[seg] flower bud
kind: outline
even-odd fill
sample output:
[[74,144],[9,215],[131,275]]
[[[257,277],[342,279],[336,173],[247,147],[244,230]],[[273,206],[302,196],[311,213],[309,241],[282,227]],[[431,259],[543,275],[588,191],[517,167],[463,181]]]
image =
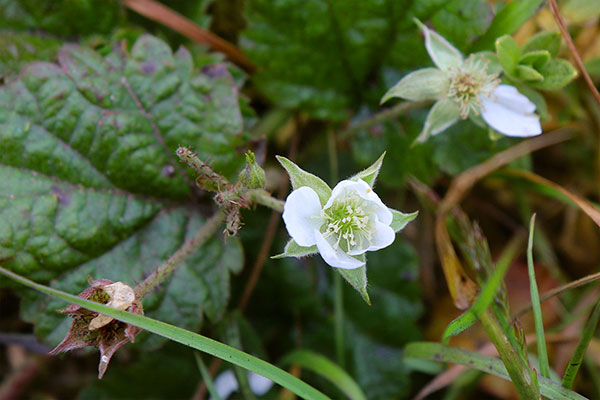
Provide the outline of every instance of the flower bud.
[[239,175],[239,180],[240,184],[249,189],[255,189],[264,188],[265,184],[265,173],[263,169],[256,163],[255,154],[251,151],[246,152],[246,165]]

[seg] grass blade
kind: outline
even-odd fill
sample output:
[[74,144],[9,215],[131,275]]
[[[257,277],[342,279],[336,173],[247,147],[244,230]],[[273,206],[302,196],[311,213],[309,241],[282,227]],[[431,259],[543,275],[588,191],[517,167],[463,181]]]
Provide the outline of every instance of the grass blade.
[[199,351],[194,351],[194,355],[197,363],[198,368],[201,374],[203,380],[210,395],[213,400],[222,400],[217,391],[212,378],[203,360],[201,355]]
[[541,375],[547,378],[550,378],[550,371],[547,353],[544,329],[539,294],[536,280],[533,259],[533,241],[535,222],[535,214],[533,214],[530,221],[529,238],[527,250],[527,254],[528,272],[530,284],[530,294],[536,334],[539,364]]
[[600,300],[594,308],[591,315],[586,324],[582,332],[582,336],[564,374],[562,382],[562,386],[571,389],[573,385],[575,378],[582,363],[586,350],[598,324],[600,317]]
[[34,282],[19,275],[0,267],[0,273],[28,287],[96,312],[101,313],[123,322],[131,324],[179,343],[219,358],[259,374],[288,389],[303,398],[320,400],[329,398],[314,388],[283,370],[273,365],[246,353],[209,338],[175,326],[143,316],[115,309],[102,304],[82,299],[78,297]]
[[297,350],[284,357],[283,364],[295,364],[314,372],[320,375],[328,380],[338,387],[350,400],[366,400],[366,397],[359,385],[339,366],[320,354],[307,350]]
[[[414,342],[407,345],[405,349],[405,358],[409,359],[413,358],[441,362],[445,362],[458,364],[506,379],[510,380],[508,373],[502,361],[496,358],[439,343],[425,342]],[[544,377],[539,376],[539,381],[541,394],[551,400],[587,400],[584,396],[562,386],[558,383]]]

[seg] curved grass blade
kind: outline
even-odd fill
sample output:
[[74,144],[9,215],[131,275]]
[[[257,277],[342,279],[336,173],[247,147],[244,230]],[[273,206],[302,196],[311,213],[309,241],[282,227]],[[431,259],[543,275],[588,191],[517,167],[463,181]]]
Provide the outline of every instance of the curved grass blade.
[[[405,358],[412,358],[459,364],[508,380],[510,380],[509,376],[505,367],[500,359],[473,352],[439,343],[425,342],[414,342],[408,344],[405,349]],[[539,376],[539,380],[540,390],[542,395],[551,400],[587,400],[584,396],[562,386],[558,383],[544,377]]]
[[284,365],[295,364],[314,372],[325,378],[335,385],[351,400],[366,400],[366,397],[359,385],[339,366],[320,354],[307,350],[298,350],[290,353],[284,357],[282,362]]
[[251,355],[204,336],[195,333],[166,323],[143,316],[115,309],[102,304],[82,299],[78,297],[34,282],[12,272],[0,267],[0,273],[28,287],[49,295],[60,298],[70,303],[75,304],[90,310],[101,313],[123,322],[131,324],[174,341],[209,354],[259,374],[273,381],[295,393],[302,398],[321,400],[330,398],[314,388],[297,378],[275,366]]
[[563,376],[562,385],[567,388],[572,388],[575,378],[582,363],[586,350],[598,324],[600,317],[600,300],[594,308],[591,315],[586,324],[582,332],[582,336],[578,344]]
[[537,342],[539,365],[541,375],[547,378],[550,378],[550,370],[547,353],[544,329],[539,294],[536,280],[533,259],[533,240],[536,214],[533,214],[530,221],[529,237],[527,251],[527,256],[528,272],[530,284],[530,292]]

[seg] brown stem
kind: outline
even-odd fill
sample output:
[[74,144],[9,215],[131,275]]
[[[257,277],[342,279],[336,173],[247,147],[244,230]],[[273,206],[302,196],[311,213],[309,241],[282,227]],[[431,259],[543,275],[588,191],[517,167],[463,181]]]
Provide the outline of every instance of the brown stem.
[[569,33],[564,20],[559,10],[556,0],[548,0],[548,4],[551,11],[562,35],[565,40],[578,68],[583,76],[585,81],[596,101],[600,106],[600,94],[587,71],[574,43]]
[[208,219],[195,236],[185,242],[182,247],[177,250],[167,261],[160,266],[149,276],[137,285],[134,290],[137,298],[142,298],[151,292],[171,275],[180,263],[186,259],[191,253],[200,247],[213,236],[217,229],[224,219],[224,214],[222,210],[218,210],[212,217]]
[[249,72],[254,72],[256,68],[247,57],[243,54],[239,48],[215,35],[213,33],[202,28],[187,18],[168,7],[154,0],[123,0],[123,4],[127,7],[144,16],[160,23],[199,43],[207,45],[212,49],[223,53],[232,61]]

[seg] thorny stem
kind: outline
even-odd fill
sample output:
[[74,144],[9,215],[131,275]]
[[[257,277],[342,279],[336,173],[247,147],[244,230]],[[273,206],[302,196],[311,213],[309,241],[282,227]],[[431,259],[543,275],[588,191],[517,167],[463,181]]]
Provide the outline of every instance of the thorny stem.
[[194,251],[200,247],[213,236],[217,229],[223,221],[225,216],[223,211],[219,210],[213,216],[208,219],[195,236],[185,242],[182,247],[177,250],[167,261],[160,266],[149,276],[137,285],[134,290],[137,298],[142,298],[151,292],[171,275],[179,264],[183,261]]
[[229,187],[229,182],[222,176],[211,169],[209,164],[200,160],[197,155],[189,148],[180,146],[176,151],[176,155],[180,158],[181,161],[187,164],[197,172],[199,176],[196,181],[198,185],[208,190],[216,192],[223,190]]

